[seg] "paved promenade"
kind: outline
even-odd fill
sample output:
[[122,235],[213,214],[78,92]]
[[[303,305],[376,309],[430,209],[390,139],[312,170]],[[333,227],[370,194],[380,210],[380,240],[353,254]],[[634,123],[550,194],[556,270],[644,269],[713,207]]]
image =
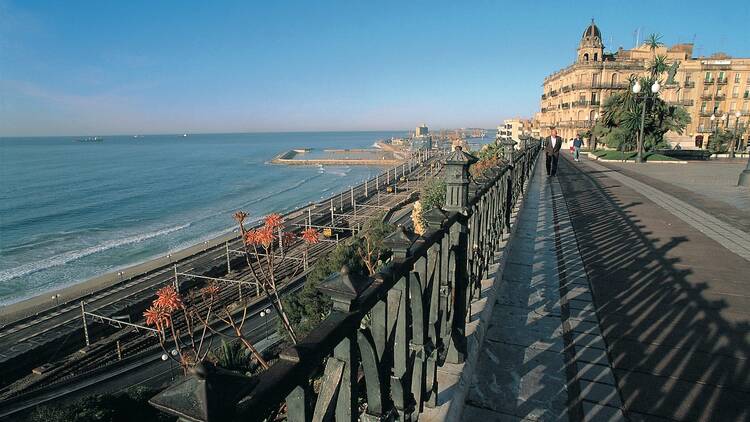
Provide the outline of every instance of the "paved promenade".
[[727,199],[673,183],[666,177],[637,173],[635,166],[606,166],[585,160],[578,164],[562,158],[557,178],[548,179],[539,165],[516,229],[520,241],[511,246],[487,332],[464,407],[464,421],[569,420],[612,420],[655,421],[667,420],[750,421],[750,275],[750,215],[743,209],[745,198]]

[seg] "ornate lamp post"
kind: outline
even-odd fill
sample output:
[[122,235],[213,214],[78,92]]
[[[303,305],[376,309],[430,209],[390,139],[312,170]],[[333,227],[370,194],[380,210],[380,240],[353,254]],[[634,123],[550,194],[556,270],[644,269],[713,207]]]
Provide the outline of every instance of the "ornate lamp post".
[[592,153],[596,151],[596,146],[597,142],[595,133],[596,123],[599,117],[599,113],[597,111],[594,115],[594,119],[593,124],[591,130],[591,145],[590,145]]
[[735,158],[735,150],[740,143],[739,140],[739,119],[741,115],[741,111],[736,111],[735,114],[736,119],[735,122],[735,133],[731,143],[729,154],[729,158]]
[[[645,116],[647,102],[652,96],[647,93],[643,93],[643,99],[642,112],[640,124],[640,135],[638,139],[636,163],[643,163],[644,161],[643,153],[644,145]],[[656,80],[651,87],[651,92],[655,98],[661,88],[659,83]],[[640,81],[636,81],[632,88],[632,92],[637,95],[641,92],[642,87]]]
[[268,320],[271,313],[271,310],[272,309],[268,308],[264,310],[259,314],[263,321],[263,336],[265,340],[268,336],[268,332],[267,328],[268,324]]

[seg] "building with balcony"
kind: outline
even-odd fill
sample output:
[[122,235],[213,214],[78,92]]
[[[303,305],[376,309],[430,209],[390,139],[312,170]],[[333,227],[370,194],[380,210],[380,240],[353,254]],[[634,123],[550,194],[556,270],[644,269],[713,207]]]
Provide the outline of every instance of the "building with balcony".
[[[666,84],[667,74],[662,75],[662,89],[658,95],[671,105],[685,107],[691,117],[691,122],[683,134],[669,133],[667,137],[672,143],[679,143],[684,147],[707,146],[703,139],[706,128],[712,128],[710,117],[715,114],[715,121],[721,120],[721,124],[712,126],[732,130],[738,122],[734,117],[719,120],[724,114],[731,115],[739,111],[743,114],[739,121],[740,127],[748,127],[747,113],[750,109],[750,58],[734,58],[722,53],[716,53],[708,57],[693,57],[693,44],[679,44],[669,47],[661,46],[653,53],[646,44],[626,51],[621,46],[617,51],[611,52],[605,49],[600,30],[593,20],[582,34],[574,63],[544,78],[539,111],[533,120],[540,127],[542,136],[548,136],[550,127],[557,126],[559,135],[570,141],[576,135],[592,127],[607,97],[622,90],[629,89],[629,77],[646,75],[648,64],[655,54],[666,56],[669,64],[679,63],[673,83]],[[750,130],[745,132],[743,141],[747,144]]]
[[535,126],[535,122],[531,119],[513,118],[515,119],[508,119],[504,120],[503,124],[497,127],[497,138],[508,138],[520,143],[522,138],[531,137],[539,137],[539,127]]

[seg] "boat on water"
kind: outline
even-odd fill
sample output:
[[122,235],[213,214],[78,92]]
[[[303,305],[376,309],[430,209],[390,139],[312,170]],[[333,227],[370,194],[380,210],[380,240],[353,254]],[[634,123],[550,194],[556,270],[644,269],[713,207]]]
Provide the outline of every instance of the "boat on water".
[[75,142],[86,143],[99,143],[104,141],[104,138],[100,137],[87,137],[85,138],[79,138],[74,140]]

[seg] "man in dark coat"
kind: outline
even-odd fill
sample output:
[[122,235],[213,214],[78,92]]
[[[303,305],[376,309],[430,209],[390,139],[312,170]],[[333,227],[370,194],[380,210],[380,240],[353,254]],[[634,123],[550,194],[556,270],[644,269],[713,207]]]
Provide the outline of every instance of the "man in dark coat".
[[546,168],[548,176],[555,176],[556,174],[560,150],[562,143],[562,139],[557,134],[556,128],[551,128],[551,137],[546,138],[545,142]]

